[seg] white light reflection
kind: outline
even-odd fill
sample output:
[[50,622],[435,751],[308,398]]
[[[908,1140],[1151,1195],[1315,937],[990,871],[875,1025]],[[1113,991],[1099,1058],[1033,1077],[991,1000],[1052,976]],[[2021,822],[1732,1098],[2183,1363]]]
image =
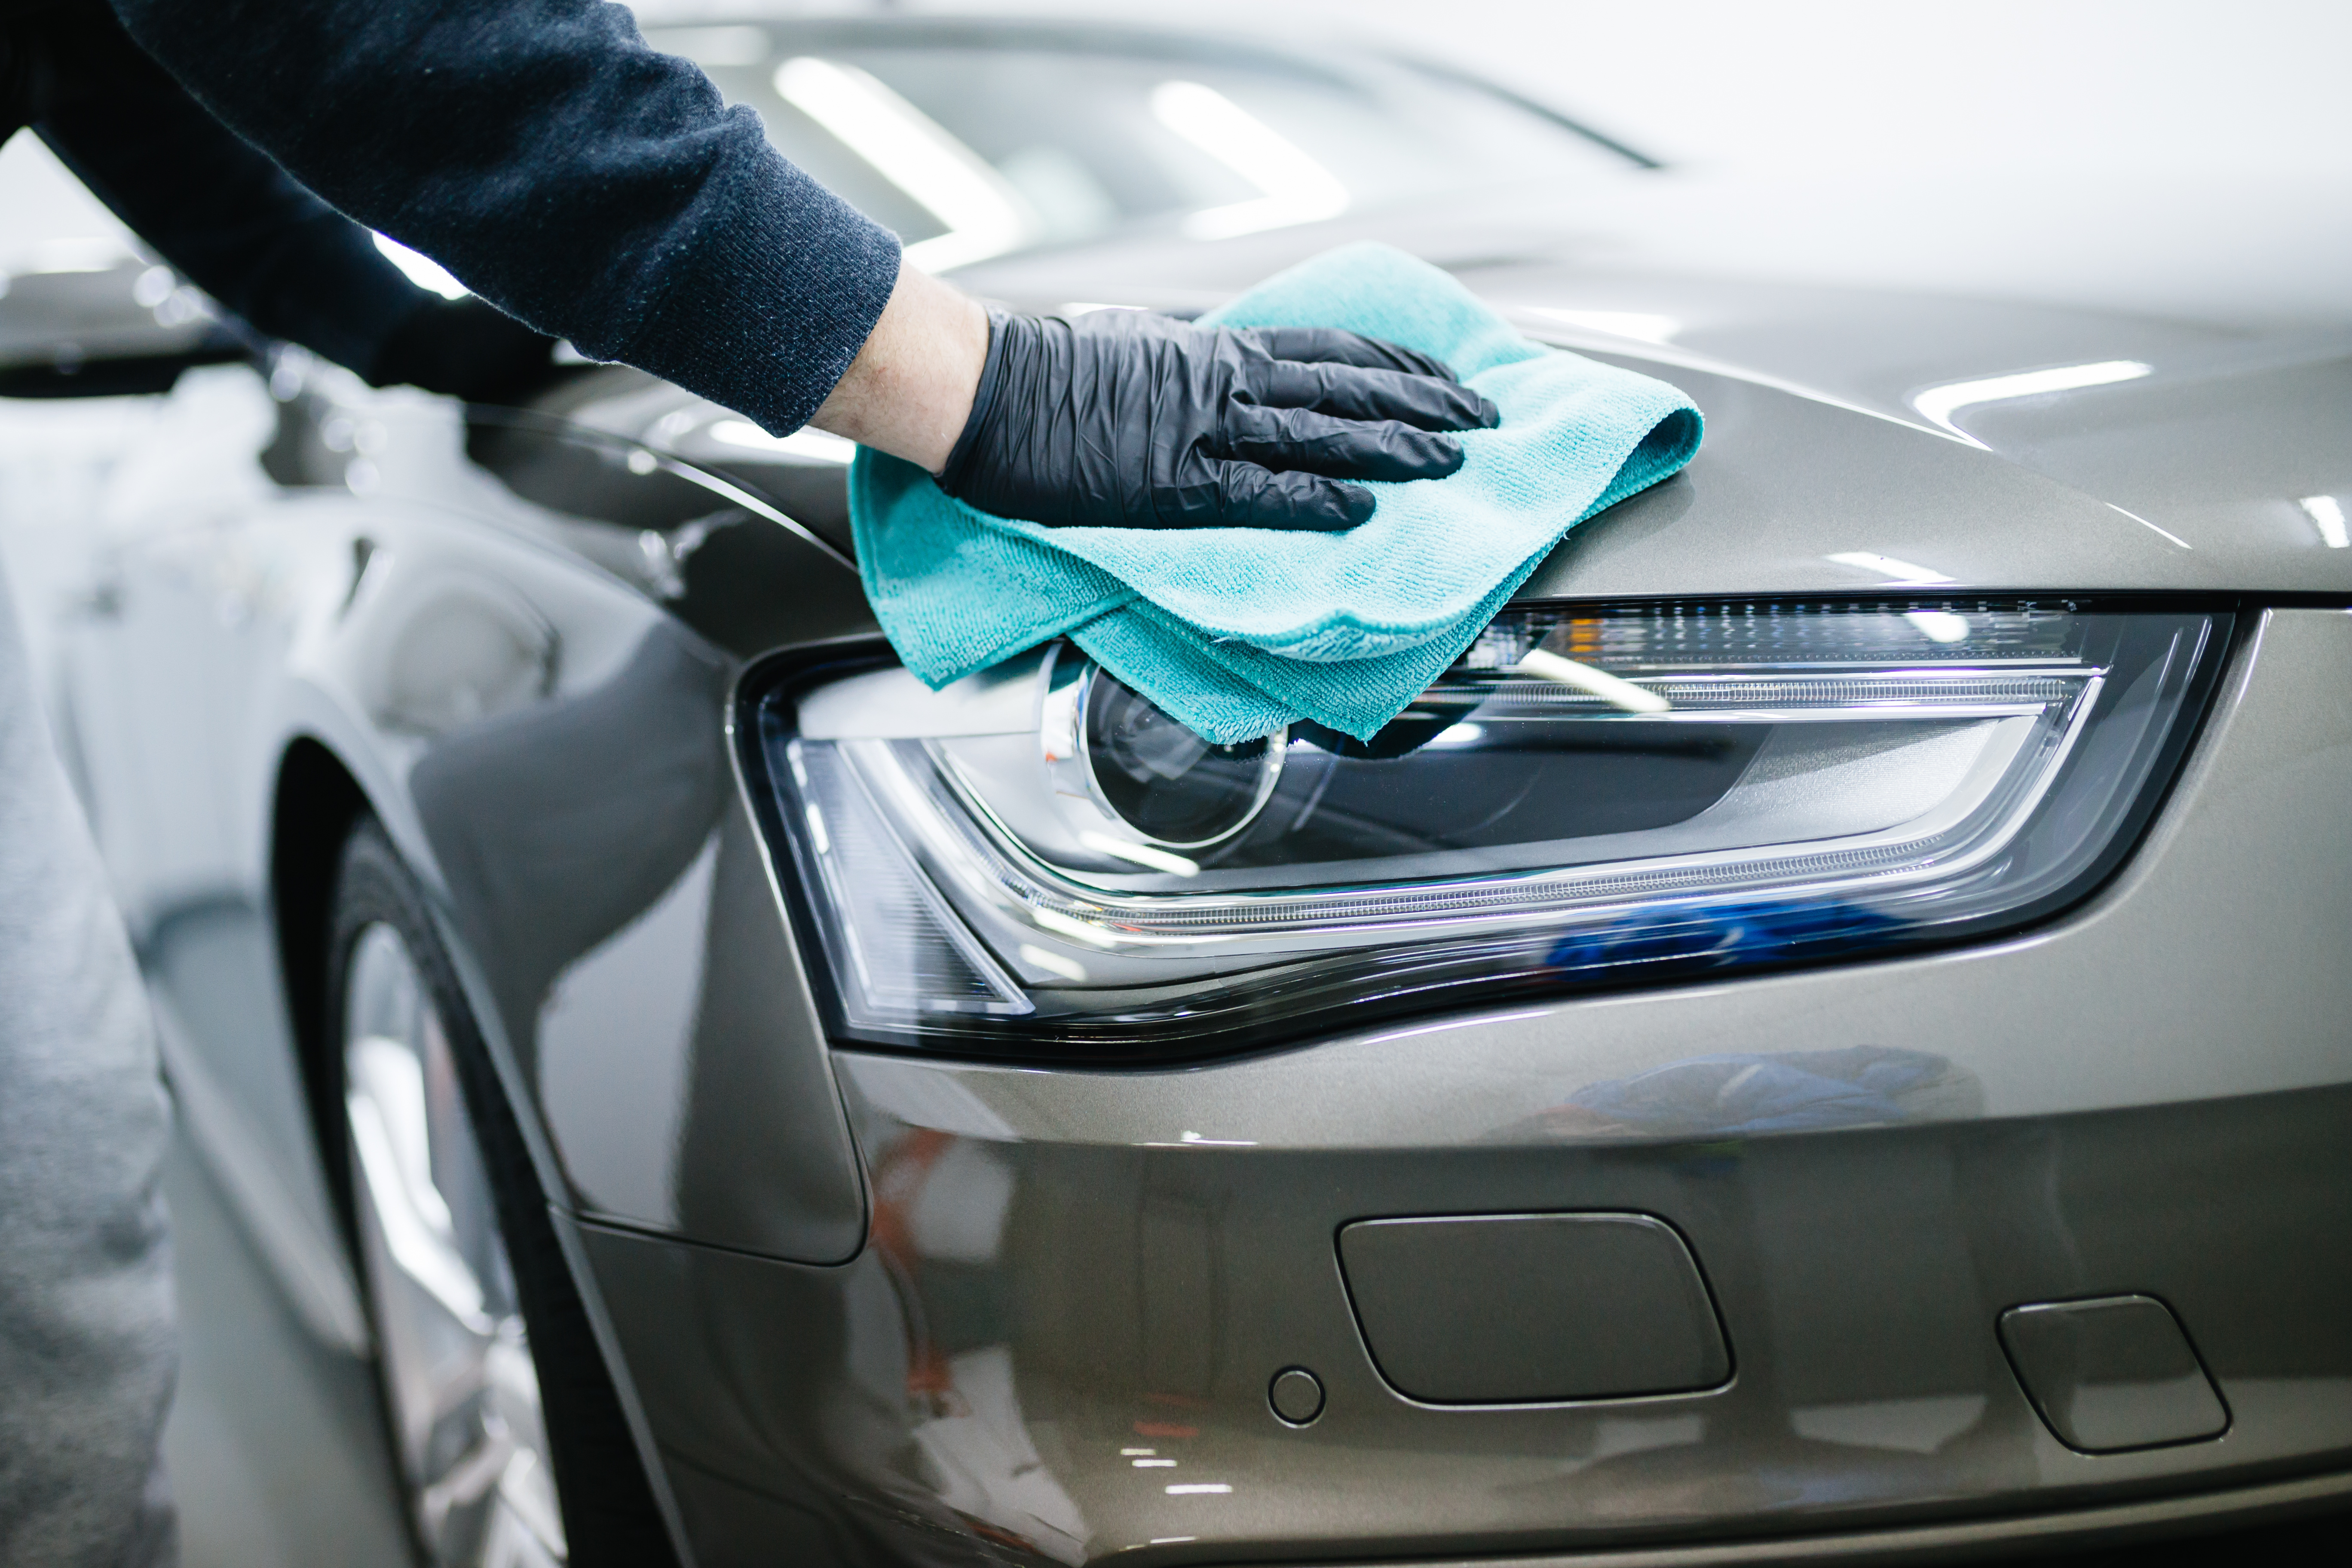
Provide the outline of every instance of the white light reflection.
[[[1916,563],[1868,552],[1844,552],[1825,556],[1827,561],[1881,574],[1895,584],[1909,585],[1951,584],[1954,578]],[[1904,611],[1904,618],[1927,639],[1942,646],[1965,642],[1970,634],[1969,622],[1962,616],[1952,612],[1935,610]]]
[[1529,651],[1517,665],[1518,671],[1578,689],[1629,712],[1654,713],[1669,711],[1673,704],[1663,697],[1611,674],[1539,648]]
[[1240,1140],[1211,1139],[1192,1131],[1185,1131],[1181,1135],[1183,1143],[1190,1145],[1236,1147],[1256,1147],[1255,1141]]
[[1550,1007],[1515,1012],[1483,1015],[1474,1018],[1454,1019],[1382,1033],[1365,1037],[1362,1043],[1369,1047],[1377,1047],[1416,1037],[1469,1027],[1486,1027],[1499,1024],[1552,1018],[1554,1012]]
[[1796,1408],[1790,1412],[1790,1426],[1798,1435],[1819,1441],[1891,1451],[1931,1454],[1980,1422],[1989,1401],[1980,1394],[1895,1400],[1858,1402]]
[[1083,964],[1074,958],[1042,948],[1031,943],[1020,943],[1017,948],[1018,955],[1024,963],[1072,982],[1081,984],[1088,980],[1088,972]]
[[1425,744],[1430,747],[1445,748],[1475,745],[1485,737],[1485,727],[1475,723],[1464,722],[1455,724],[1432,737]]
[[102,272],[137,258],[125,242],[114,237],[63,237],[37,242],[5,252],[5,272],[19,275]]
[[176,274],[169,267],[156,266],[142,271],[132,285],[132,297],[134,303],[144,309],[152,310],[159,306],[175,291],[179,285]]
[[1107,948],[1117,944],[1118,938],[1077,919],[1050,909],[1039,907],[1027,910],[1031,920],[1041,928],[1095,945]]
[[707,433],[712,441],[750,450],[776,453],[815,461],[845,465],[854,460],[857,444],[845,438],[807,426],[779,438],[748,421],[728,420],[712,424]]
[[1149,1148],[1229,1147],[1257,1147],[1257,1141],[1206,1138],[1196,1131],[1186,1130],[1182,1131],[1178,1142],[1145,1142],[1138,1146]]
[[1703,1440],[1706,1433],[1706,1417],[1691,1415],[1662,1418],[1646,1416],[1604,1417],[1596,1423],[1589,1453],[1559,1463],[1561,1473],[1570,1474],[1616,1457],[1695,1444]]
[[1200,869],[1198,863],[1187,858],[1156,847],[1126,841],[1095,830],[1080,830],[1077,836],[1082,845],[1099,853],[1128,860],[1149,868],[1183,877],[1197,876]]
[[1026,203],[1008,182],[967,145],[877,79],[856,68],[811,57],[795,57],[778,67],[773,82],[779,95],[817,122],[937,218],[950,232],[905,247],[904,258],[927,270],[940,270],[1003,253],[1021,245],[1036,227]]
[[1528,313],[1606,334],[1662,345],[1668,343],[1683,330],[1684,323],[1675,317],[1652,313],[1536,307]]
[[1905,612],[1905,619],[1930,641],[1942,645],[1950,645],[1966,641],[1970,634],[1969,624],[1964,616],[1947,611],[1918,610]]
[[1826,555],[1824,559],[1832,563],[1879,574],[1895,583],[1924,585],[1951,584],[1955,580],[1948,575],[1913,563],[1869,552],[1846,552]]
[[649,29],[645,34],[646,42],[657,51],[682,57],[705,67],[737,68],[761,65],[771,56],[772,46],[766,29],[758,26],[724,25]]
[[1153,114],[1163,126],[1264,192],[1262,198],[1195,211],[1183,219],[1182,233],[1194,239],[1217,239],[1329,218],[1346,210],[1350,197],[1346,186],[1311,155],[1216,89],[1196,82],[1171,80],[1153,89],[1150,101]]
[[1948,384],[1925,389],[1912,395],[1911,404],[1925,419],[1968,444],[1985,449],[1985,444],[1958,428],[1952,419],[1958,410],[1989,403],[2116,384],[2147,376],[2153,371],[2149,364],[2133,361],[2108,361],[2084,363]]
[[2193,548],[2184,541],[2144,517],[2112,503],[2106,503],[2109,509],[2150,530],[2181,549],[2188,550]]
[[2311,519],[2326,546],[2332,549],[2352,548],[2352,533],[2348,533],[2343,507],[2336,497],[2329,495],[2318,495],[2302,499],[2297,504]]
[[415,284],[452,300],[463,299],[472,292],[437,262],[380,233],[373,236],[374,247]]
[[918,1425],[912,1435],[927,1475],[942,1504],[971,1521],[1014,1533],[1033,1545],[1025,1560],[1071,1563],[1085,1562],[1093,1530],[1037,1450],[1022,1408],[1010,1346],[998,1344],[958,1354],[948,1363],[952,1386],[935,1405],[941,1413]]
[[1211,1494],[1230,1494],[1234,1489],[1228,1483],[1181,1483],[1167,1486],[1164,1489],[1168,1495]]

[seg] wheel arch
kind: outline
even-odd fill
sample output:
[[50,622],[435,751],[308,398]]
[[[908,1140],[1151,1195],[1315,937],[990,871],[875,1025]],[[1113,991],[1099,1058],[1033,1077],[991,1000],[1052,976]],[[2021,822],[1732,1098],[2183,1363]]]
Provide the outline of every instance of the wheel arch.
[[308,1108],[339,1224],[349,1226],[348,1169],[341,1155],[339,1108],[331,1101],[339,1092],[340,1076],[325,1059],[331,1036],[326,1013],[326,971],[332,905],[341,852],[355,825],[373,809],[365,792],[339,755],[315,736],[299,735],[282,752],[272,790],[268,879],[271,921],[287,1012]]

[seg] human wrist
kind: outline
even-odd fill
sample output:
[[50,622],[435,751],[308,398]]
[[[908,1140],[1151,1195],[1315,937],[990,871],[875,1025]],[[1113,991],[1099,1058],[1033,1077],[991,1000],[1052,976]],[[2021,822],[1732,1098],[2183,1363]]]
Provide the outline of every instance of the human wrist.
[[967,420],[947,458],[933,475],[951,494],[955,491],[957,477],[971,458],[974,447],[983,439],[993,409],[1003,391],[1007,373],[1007,360],[1021,329],[1034,322],[992,308],[987,311],[989,335],[987,349]]
[[903,266],[889,301],[849,368],[809,423],[816,427],[919,464],[934,474],[943,469],[970,420],[991,342],[988,311],[971,297],[910,267]]

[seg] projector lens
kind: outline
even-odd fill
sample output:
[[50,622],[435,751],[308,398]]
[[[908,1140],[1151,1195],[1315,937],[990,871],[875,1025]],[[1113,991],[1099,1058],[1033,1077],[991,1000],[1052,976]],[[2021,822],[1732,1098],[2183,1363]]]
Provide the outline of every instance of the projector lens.
[[1209,743],[1111,675],[1097,668],[1089,679],[1083,702],[1083,730],[1087,761],[1094,785],[1108,810],[1154,843],[1173,847],[1201,847],[1236,834],[1256,816],[1271,795],[1281,770],[1285,749],[1280,736],[1226,745]]

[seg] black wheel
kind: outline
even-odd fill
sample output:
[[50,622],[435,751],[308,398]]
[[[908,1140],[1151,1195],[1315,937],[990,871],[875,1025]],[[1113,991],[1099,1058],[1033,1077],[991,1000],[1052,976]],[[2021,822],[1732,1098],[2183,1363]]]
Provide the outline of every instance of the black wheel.
[[349,1217],[364,1284],[392,1442],[417,1534],[429,1562],[448,1568],[548,1568],[559,1564],[673,1564],[676,1560],[508,1102],[426,915],[422,891],[377,824],[364,819],[344,847],[331,910],[326,986],[329,1070],[339,1072]]

